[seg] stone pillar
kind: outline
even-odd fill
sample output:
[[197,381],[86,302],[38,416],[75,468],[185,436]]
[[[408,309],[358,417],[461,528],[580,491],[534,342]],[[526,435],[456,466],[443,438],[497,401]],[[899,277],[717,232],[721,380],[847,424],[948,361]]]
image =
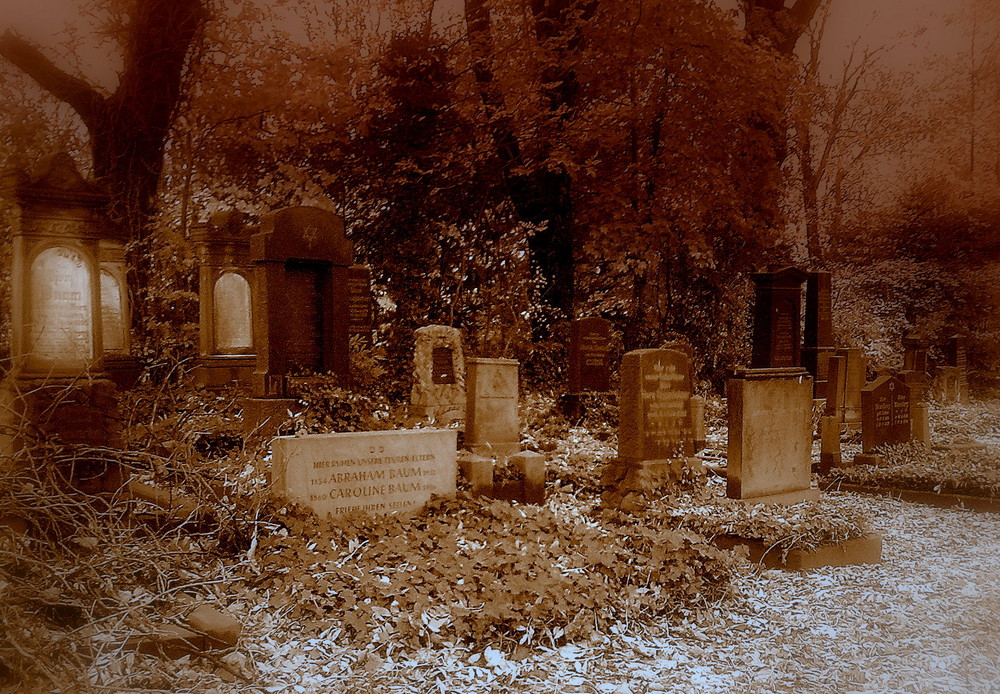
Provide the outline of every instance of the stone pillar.
[[[105,329],[114,330],[107,342],[122,353],[128,348],[126,327],[127,296],[113,291],[122,287],[105,282],[106,292],[102,297],[102,243],[105,249],[105,260],[112,262],[111,249],[124,247],[125,231],[111,224],[105,213],[109,197],[97,184],[84,180],[67,154],[58,154],[41,161],[34,172],[11,170],[0,175],[0,198],[4,203],[3,214],[12,231],[11,319],[11,365],[1,386],[0,400],[10,407],[0,417],[7,439],[2,447],[11,452],[40,443],[39,438],[98,447],[116,445],[117,388],[104,371]],[[104,460],[81,460],[70,474],[74,483],[88,490],[116,487],[121,481],[121,470],[109,468]],[[86,467],[85,478],[78,474]]]
[[855,430],[860,426],[862,417],[861,408],[861,391],[866,382],[866,376],[867,360],[860,348],[842,348],[837,351],[837,355],[845,358],[844,395],[842,410],[842,421],[850,428]]
[[705,401],[704,397],[695,395],[691,397],[690,401],[692,428],[692,436],[693,450],[696,453],[705,449],[707,444],[707,434],[705,422]]
[[825,474],[829,472],[832,467],[840,466],[842,462],[840,423],[836,416],[823,416],[820,420],[820,430],[821,448],[819,469],[821,473]]
[[199,296],[200,318],[199,345],[200,356],[193,372],[195,382],[204,387],[218,389],[229,385],[249,390],[257,358],[253,343],[253,310],[252,303],[253,265],[250,259],[250,229],[239,212],[220,212],[212,216],[208,222],[192,227],[192,240],[199,258]]
[[520,451],[520,440],[518,410],[518,364],[517,360],[503,359],[469,358],[466,363],[467,378],[465,447],[474,453],[485,455],[493,454],[507,456]]
[[820,497],[818,490],[811,489],[811,458],[813,435],[811,413],[813,389],[812,379],[804,369],[798,367],[779,369],[740,369],[727,383],[729,426],[727,478],[727,494],[728,498],[766,503],[791,503]]
[[523,479],[523,491],[522,500],[526,503],[537,505],[544,504],[545,500],[546,459],[544,455],[533,451],[524,451],[511,456],[510,461],[519,471]]
[[832,288],[832,276],[829,271],[808,272],[807,279],[805,316],[805,327],[803,335],[802,364],[814,378],[814,397],[819,399],[826,398],[827,392],[829,358],[835,351],[833,339],[831,300]]

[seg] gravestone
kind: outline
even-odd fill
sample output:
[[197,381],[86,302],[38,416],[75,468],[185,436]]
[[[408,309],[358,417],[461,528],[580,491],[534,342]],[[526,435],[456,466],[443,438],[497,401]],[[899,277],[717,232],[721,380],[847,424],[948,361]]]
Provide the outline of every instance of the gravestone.
[[250,259],[250,236],[253,231],[242,214],[232,211],[215,213],[206,223],[193,226],[191,236],[199,259],[200,355],[193,373],[196,383],[212,390],[231,385],[249,390],[257,360],[253,342],[253,312],[252,301],[253,265]]
[[691,362],[687,355],[677,350],[648,349],[629,352],[623,358],[621,368],[620,418],[619,429],[619,458],[631,461],[660,460],[694,455],[693,430],[690,402],[692,391]]
[[829,357],[834,353],[831,304],[832,284],[832,273],[824,271],[808,272],[806,282],[805,328],[803,334],[802,365],[814,378],[814,398],[825,398],[828,386]]
[[935,377],[935,389],[938,400],[943,404],[967,404],[969,400],[968,367],[966,339],[963,335],[954,335],[943,345],[944,359],[944,365],[938,367]]
[[610,388],[610,321],[599,317],[588,317],[571,322],[569,357],[569,380],[568,389],[570,393],[580,393],[588,391],[607,392]]
[[683,351],[671,349],[642,349],[626,353],[622,358],[619,404],[618,457],[608,464],[602,476],[602,485],[607,488],[602,500],[607,505],[628,510],[640,507],[653,496],[661,495],[664,489],[673,488],[703,477],[703,468],[700,461],[694,457],[696,426],[692,405],[692,367],[690,357]]
[[493,454],[505,456],[517,453],[520,449],[520,432],[518,414],[518,364],[517,360],[503,359],[471,358],[466,361],[466,423],[464,445],[473,453],[486,456]]
[[[4,379],[0,399],[5,405],[2,421],[4,432],[15,432],[2,443],[7,452],[36,443],[22,434],[32,430],[47,438],[93,446],[110,446],[116,441],[117,388],[104,371],[105,355],[104,330],[109,329],[109,344],[123,355],[127,350],[127,296],[114,273],[112,253],[124,247],[124,231],[110,223],[105,213],[109,198],[105,190],[81,177],[69,155],[59,154],[41,161],[35,171],[11,170],[0,176],[0,197],[4,202],[4,221],[12,231],[11,320],[11,366]],[[110,468],[105,461],[79,460],[73,472],[74,483],[88,489],[116,486],[120,481],[120,470]],[[102,274],[106,270],[111,279],[104,279],[102,297]],[[109,261],[109,267],[102,267],[102,257]]]
[[801,285],[808,275],[794,267],[778,267],[764,272],[752,273],[750,277],[755,286],[755,296],[751,368],[786,368],[799,367],[801,363]]
[[913,439],[925,443],[930,443],[929,409],[927,403],[927,395],[930,385],[928,354],[932,342],[920,333],[911,333],[902,340],[904,351],[904,368],[898,375],[910,389],[910,411]]
[[273,438],[272,488],[309,507],[320,517],[356,512],[379,514],[416,511],[423,507],[433,494],[450,495],[455,494],[457,469],[456,458],[457,432],[453,430],[423,429],[409,430],[343,433]]
[[432,325],[415,330],[414,371],[414,380],[411,396],[411,405],[415,415],[429,418],[441,425],[464,419],[466,404],[466,378],[461,336],[459,329],[448,326]]
[[365,343],[370,344],[372,339],[373,305],[370,271],[368,267],[361,265],[353,265],[347,269],[347,333],[352,336],[359,336]]
[[824,415],[833,417],[839,425],[842,423],[846,388],[846,356],[835,355],[830,357],[828,361],[828,379]]
[[772,503],[793,503],[819,497],[818,490],[811,489],[812,417],[813,384],[808,372],[800,367],[780,369],[740,369],[727,383],[728,415],[729,424],[727,478],[727,496],[732,499]]
[[246,429],[266,436],[272,433],[289,408],[293,406],[297,380],[319,374],[334,375],[342,387],[350,387],[350,340],[353,332],[362,330],[360,293],[363,286],[361,274],[353,264],[353,245],[345,235],[342,218],[331,212],[313,207],[289,207],[270,213],[262,219],[259,232],[251,236],[250,257],[255,267],[252,288],[254,350],[256,354],[256,364],[251,383],[252,397],[245,402],[244,417]]
[[856,431],[860,425],[862,417],[861,410],[861,391],[866,382],[867,360],[861,348],[839,348],[836,355],[844,358],[844,381],[843,402],[841,406],[841,421],[851,429]]
[[911,441],[911,390],[903,380],[893,375],[882,375],[862,390],[862,453],[870,453],[882,446],[905,443]]

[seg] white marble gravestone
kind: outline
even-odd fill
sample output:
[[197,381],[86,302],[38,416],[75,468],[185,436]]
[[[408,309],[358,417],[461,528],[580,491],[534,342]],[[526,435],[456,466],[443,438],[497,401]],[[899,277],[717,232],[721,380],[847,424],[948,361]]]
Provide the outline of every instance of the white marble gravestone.
[[416,511],[423,507],[433,494],[452,495],[456,492],[457,455],[457,434],[456,430],[421,429],[343,433],[274,438],[272,442],[272,487],[310,508],[321,517],[357,512],[380,514]]

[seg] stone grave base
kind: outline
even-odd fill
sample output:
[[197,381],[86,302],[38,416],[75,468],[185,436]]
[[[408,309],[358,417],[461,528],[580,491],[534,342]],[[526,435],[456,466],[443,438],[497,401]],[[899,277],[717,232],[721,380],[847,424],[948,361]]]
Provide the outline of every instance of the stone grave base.
[[[883,456],[877,453],[859,453],[854,456],[850,465],[881,465],[883,462]],[[840,467],[846,467],[843,463]]]
[[949,493],[940,493],[929,491],[909,490],[890,487],[880,487],[852,484],[837,480],[831,483],[828,488],[830,490],[891,497],[902,500],[942,508],[958,507],[983,512],[1000,513],[1000,498],[991,498]]
[[198,385],[213,390],[217,390],[231,386],[249,390],[257,360],[256,355],[206,355],[200,357],[193,371],[194,380]]
[[639,510],[670,491],[679,491],[693,485],[704,485],[707,475],[702,461],[695,457],[662,460],[650,460],[638,461],[613,458],[607,465],[602,473],[601,484],[606,489],[602,496],[602,502],[605,506],[625,511]]
[[298,400],[291,398],[247,398],[242,399],[244,434],[249,437],[254,436],[263,439],[269,439],[278,435],[280,427],[289,419],[289,412],[297,408]]
[[872,534],[831,545],[824,545],[811,550],[792,549],[783,557],[780,549],[771,549],[762,542],[730,535],[717,536],[714,544],[723,549],[731,549],[738,546],[748,547],[750,560],[772,569],[803,570],[832,566],[843,566],[881,562],[882,534]]
[[821,494],[818,489],[803,489],[754,497],[740,498],[725,498],[721,500],[723,503],[732,504],[762,504],[791,505],[807,501],[816,501],[820,499]]
[[[17,451],[51,441],[97,449],[115,448],[118,444],[118,390],[113,382],[105,378],[50,379],[8,378],[1,387],[0,440],[3,455],[12,455]],[[90,456],[85,449],[69,459],[64,473],[74,486],[87,493],[118,490],[124,482],[125,474],[118,461],[96,452]],[[45,461],[44,451],[38,459]]]
[[103,361],[103,369],[109,379],[121,390],[129,390],[135,387],[142,375],[144,368],[142,363],[138,357],[124,354],[105,354]]

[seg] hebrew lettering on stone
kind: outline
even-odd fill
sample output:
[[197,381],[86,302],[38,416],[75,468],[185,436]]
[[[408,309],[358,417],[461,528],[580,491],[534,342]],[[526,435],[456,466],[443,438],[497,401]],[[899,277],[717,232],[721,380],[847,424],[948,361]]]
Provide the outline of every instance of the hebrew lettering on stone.
[[52,247],[36,255],[30,266],[30,312],[28,352],[32,360],[41,362],[82,363],[94,358],[93,315],[91,288],[91,270],[87,261],[79,251],[65,247]]

